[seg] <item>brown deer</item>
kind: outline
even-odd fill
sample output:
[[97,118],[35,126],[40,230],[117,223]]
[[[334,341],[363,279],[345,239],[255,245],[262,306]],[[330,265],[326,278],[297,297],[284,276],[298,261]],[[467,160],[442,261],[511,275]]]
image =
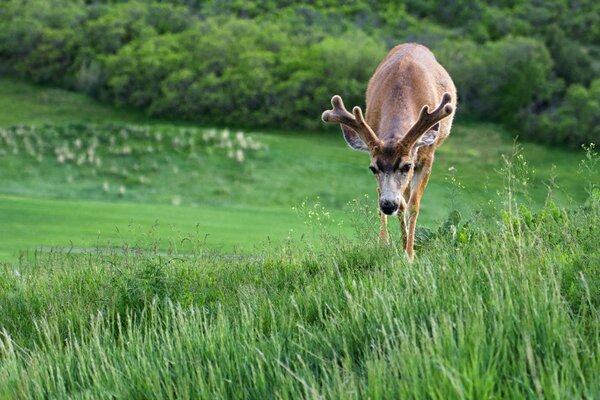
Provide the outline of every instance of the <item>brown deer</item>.
[[[371,161],[369,168],[377,178],[379,207],[381,222],[380,238],[388,244],[387,216],[398,214],[405,250],[410,260],[414,259],[414,237],[420,202],[430,176],[436,148],[443,143],[450,133],[454,112],[456,108],[456,88],[448,73],[438,62],[430,50],[419,44],[402,44],[393,48],[379,65],[369,82],[366,95],[366,121],[359,106],[354,107],[352,113],[347,111],[340,96],[333,96],[331,102],[334,109],[325,111],[322,115],[323,122],[340,124],[346,141],[352,149],[369,152]],[[429,106],[439,105],[431,112]]]

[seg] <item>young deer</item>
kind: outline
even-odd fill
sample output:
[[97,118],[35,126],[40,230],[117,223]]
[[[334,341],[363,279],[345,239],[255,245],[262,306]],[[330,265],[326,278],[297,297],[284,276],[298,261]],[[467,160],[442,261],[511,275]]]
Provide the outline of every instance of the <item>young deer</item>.
[[[322,117],[323,122],[340,124],[346,141],[352,149],[369,152],[371,161],[369,168],[377,178],[381,225],[380,238],[388,244],[387,215],[398,215],[403,237],[404,248],[410,260],[414,258],[414,236],[421,198],[430,176],[436,148],[441,145],[450,133],[456,102],[456,88],[448,73],[437,61],[429,49],[417,44],[402,44],[393,48],[379,65],[369,82],[366,95],[366,121],[359,106],[354,107],[352,113],[347,111],[340,96],[333,96],[331,102],[334,109],[323,112]],[[429,105],[439,104],[430,114]]]

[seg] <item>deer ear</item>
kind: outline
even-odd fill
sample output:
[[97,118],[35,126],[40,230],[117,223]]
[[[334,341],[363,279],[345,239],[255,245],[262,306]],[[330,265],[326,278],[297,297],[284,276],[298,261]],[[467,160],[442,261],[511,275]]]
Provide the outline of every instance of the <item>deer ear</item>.
[[426,145],[430,145],[434,143],[436,139],[436,135],[435,130],[429,130],[429,131],[422,135],[414,146],[415,148]]
[[343,134],[345,140],[350,147],[355,150],[362,151],[369,151],[368,147],[360,137],[356,131],[346,125],[340,124]]

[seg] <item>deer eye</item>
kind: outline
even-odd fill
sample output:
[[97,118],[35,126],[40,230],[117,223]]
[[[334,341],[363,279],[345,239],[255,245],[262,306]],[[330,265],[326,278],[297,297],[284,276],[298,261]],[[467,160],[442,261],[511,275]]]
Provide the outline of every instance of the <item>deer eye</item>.
[[412,166],[412,164],[408,163],[409,164],[405,164],[400,167],[400,172],[404,174],[409,172]]
[[374,175],[375,175],[379,172],[378,171],[374,166],[370,165],[369,168]]

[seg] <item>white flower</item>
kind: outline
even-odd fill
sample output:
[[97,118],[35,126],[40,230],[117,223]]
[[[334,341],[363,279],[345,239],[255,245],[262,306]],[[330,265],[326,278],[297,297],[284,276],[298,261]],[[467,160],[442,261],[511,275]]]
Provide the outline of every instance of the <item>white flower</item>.
[[88,163],[92,164],[94,161],[95,154],[95,150],[94,147],[89,147],[87,151],[87,155]]
[[215,129],[209,129],[203,133],[202,138],[204,142],[208,142],[215,138],[217,135],[217,133]]
[[235,157],[236,161],[240,163],[244,161],[244,155],[242,150],[240,149],[238,149],[235,154]]
[[236,135],[236,139],[242,149],[244,149],[248,147],[248,141],[244,135],[243,132],[239,131]]

